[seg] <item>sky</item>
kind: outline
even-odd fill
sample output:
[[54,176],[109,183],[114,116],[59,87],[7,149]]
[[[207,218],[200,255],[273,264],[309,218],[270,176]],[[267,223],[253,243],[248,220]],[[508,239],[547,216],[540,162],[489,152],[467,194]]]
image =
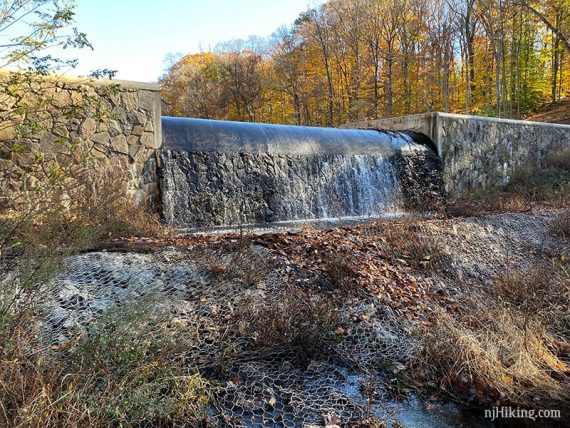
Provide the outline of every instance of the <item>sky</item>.
[[116,78],[121,79],[148,82],[156,81],[162,74],[165,67],[164,58],[170,53],[195,53],[208,50],[220,42],[238,38],[246,38],[251,35],[268,36],[281,26],[292,24],[301,12],[321,2],[317,0],[78,0],[76,13],[77,29],[86,33],[95,50],[86,48],[69,53],[79,60],[79,66],[69,74],[87,75],[91,70],[104,68],[118,70]]

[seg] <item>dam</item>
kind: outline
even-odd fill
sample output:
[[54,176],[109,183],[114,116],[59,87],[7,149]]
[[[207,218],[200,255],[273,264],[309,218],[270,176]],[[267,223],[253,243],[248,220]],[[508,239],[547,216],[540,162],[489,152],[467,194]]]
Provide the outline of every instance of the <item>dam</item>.
[[421,138],[413,133],[372,130],[342,129],[276,125],[187,118],[162,117],[162,148],[159,154],[159,170],[162,212],[167,223],[176,227],[198,229],[219,226],[233,226],[317,220],[378,218],[403,212],[414,197],[434,195],[431,188],[440,188],[436,182],[440,165],[439,158],[425,137]]
[[[542,169],[548,156],[567,149],[570,138],[570,125],[563,125],[435,112],[410,116],[370,120],[342,125],[340,129],[246,123],[162,116],[160,85],[121,81],[117,94],[112,95],[103,81],[92,81],[93,103],[106,107],[110,117],[99,124],[89,115],[72,120],[62,116],[57,119],[63,128],[43,130],[35,139],[16,138],[8,132],[0,136],[8,144],[16,144],[18,152],[0,159],[0,205],[16,210],[30,206],[41,183],[50,183],[49,173],[34,162],[39,151],[45,160],[56,161],[62,158],[61,134],[68,135],[90,159],[96,171],[120,175],[121,187],[135,205],[154,208],[166,223],[177,228],[205,230],[210,228],[334,219],[364,219],[396,215],[403,212],[423,212],[432,210],[436,201],[476,190],[505,186],[519,167],[530,164]],[[69,79],[58,83],[62,98],[70,98],[85,85],[82,80]],[[48,77],[38,79],[37,84],[53,86]]]

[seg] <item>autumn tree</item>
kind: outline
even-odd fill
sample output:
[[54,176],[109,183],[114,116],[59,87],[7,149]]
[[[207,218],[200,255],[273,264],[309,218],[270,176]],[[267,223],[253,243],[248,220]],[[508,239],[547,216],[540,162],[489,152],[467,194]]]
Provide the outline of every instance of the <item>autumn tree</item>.
[[570,0],[330,0],[319,6],[302,13],[291,28],[279,32],[269,38],[255,38],[221,44],[212,55],[213,73],[183,73],[183,60],[165,76],[165,104],[185,105],[172,113],[218,118],[332,126],[347,122],[439,110],[505,117],[523,117],[543,102],[559,100],[569,87],[568,70],[570,22]]

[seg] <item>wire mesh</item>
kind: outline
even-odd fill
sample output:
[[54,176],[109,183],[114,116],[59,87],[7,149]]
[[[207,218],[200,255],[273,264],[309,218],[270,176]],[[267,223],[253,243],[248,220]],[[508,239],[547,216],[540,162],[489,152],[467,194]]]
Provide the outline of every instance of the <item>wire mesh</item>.
[[119,307],[134,299],[152,295],[156,310],[164,310],[169,314],[168,325],[185,332],[191,344],[184,352],[184,361],[220,387],[210,408],[211,421],[219,426],[240,427],[292,427],[335,426],[335,421],[342,421],[343,426],[381,426],[370,422],[379,411],[364,391],[364,384],[368,378],[382,383],[382,362],[389,358],[401,358],[411,353],[415,343],[403,340],[399,325],[385,313],[372,295],[350,295],[339,299],[329,296],[323,300],[334,306],[336,337],[308,360],[300,361],[295,349],[286,346],[260,349],[255,346],[256,332],[252,332],[249,325],[253,320],[243,316],[245,308],[281,307],[287,304],[280,301],[285,291],[303,301],[312,299],[320,291],[289,284],[286,269],[267,248],[240,242],[215,248],[161,248],[145,254],[128,252],[100,252],[83,254],[68,259],[65,272],[52,283],[50,300],[45,309],[44,334],[47,342],[62,342],[87,332],[87,327],[109,309]]

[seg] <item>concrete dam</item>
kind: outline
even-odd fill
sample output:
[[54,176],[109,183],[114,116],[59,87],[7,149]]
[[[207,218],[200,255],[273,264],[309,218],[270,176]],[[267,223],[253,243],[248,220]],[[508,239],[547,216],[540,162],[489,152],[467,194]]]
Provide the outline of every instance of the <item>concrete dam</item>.
[[162,212],[167,223],[175,227],[197,229],[220,226],[231,227],[245,225],[318,220],[334,220],[375,218],[401,213],[412,205],[425,205],[442,193],[441,162],[430,140],[425,136],[411,132],[305,127],[184,118],[162,117],[162,147],[159,153],[159,179]]

